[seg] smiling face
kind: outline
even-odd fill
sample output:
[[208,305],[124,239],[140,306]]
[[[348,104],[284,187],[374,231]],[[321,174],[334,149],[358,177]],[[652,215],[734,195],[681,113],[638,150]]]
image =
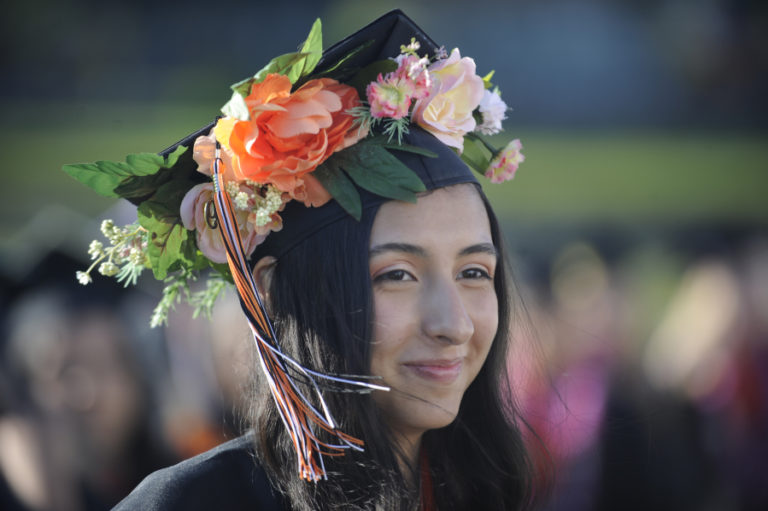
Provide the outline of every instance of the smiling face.
[[383,204],[375,218],[371,234],[369,268],[372,281],[374,302],[374,324],[371,371],[393,389],[389,392],[377,391],[373,396],[392,430],[415,446],[425,431],[446,426],[455,419],[464,393],[477,375],[487,356],[498,327],[498,304],[493,281],[497,262],[487,213],[477,191],[470,185],[459,185],[438,190],[419,198],[416,204],[393,201]]

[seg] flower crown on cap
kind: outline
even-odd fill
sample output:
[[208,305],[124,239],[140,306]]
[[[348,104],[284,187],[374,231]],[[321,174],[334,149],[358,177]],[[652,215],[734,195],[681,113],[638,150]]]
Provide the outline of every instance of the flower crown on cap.
[[[231,282],[237,287],[270,389],[299,456],[299,474],[313,482],[325,476],[322,454],[361,448],[362,442],[337,430],[320,390],[352,385],[362,392],[389,389],[363,380],[324,374],[304,367],[282,352],[250,272],[248,258],[269,233],[282,229],[281,211],[289,201],[299,201],[308,207],[320,207],[332,198],[348,213],[359,220],[363,209],[358,188],[385,198],[415,202],[425,183],[392,153],[400,150],[426,157],[437,156],[429,150],[402,142],[411,125],[417,125],[457,152],[468,166],[497,183],[512,178],[523,159],[519,139],[497,151],[481,137],[498,133],[508,108],[490,81],[493,71],[484,77],[477,76],[474,61],[454,49],[449,55],[442,47],[432,55],[421,54],[418,40],[403,41],[397,57],[355,65],[373,42],[368,33],[379,29],[394,17],[409,24],[410,33],[427,37],[399,11],[392,11],[343,42],[357,45],[346,51],[343,43],[329,50],[332,62],[324,62],[320,20],[316,21],[300,51],[276,57],[252,77],[232,85],[233,93],[216,122],[159,154],[147,153],[129,155],[125,161],[65,165],[62,170],[104,196],[125,198],[138,205],[138,222],[122,228],[105,219],[101,229],[110,246],[94,240],[88,249],[94,263],[76,276],[82,284],[90,283],[92,270],[133,285],[144,269],[151,268],[155,277],[165,282],[164,294],[152,317],[152,326],[162,325],[176,302],[185,297],[200,312],[209,313],[218,294]],[[201,272],[210,269],[206,290],[192,292],[189,285]],[[324,442],[316,433],[322,429],[335,440]]]
[[[362,207],[354,185],[387,198],[415,201],[416,193],[425,190],[418,177],[394,157],[390,151],[427,152],[401,143],[411,124],[417,125],[457,151],[465,163],[495,183],[511,179],[524,158],[517,138],[499,151],[481,137],[501,132],[508,107],[491,83],[492,71],[483,77],[477,76],[473,59],[461,56],[458,48],[448,53],[442,48],[432,56],[419,54],[420,44],[413,38],[396,58],[376,61],[352,72],[343,65],[360,47],[317,76],[312,74],[322,55],[321,23],[318,18],[300,51],[275,57],[254,76],[233,85],[233,93],[212,130],[195,138],[192,152],[183,144],[164,156],[151,153],[129,155],[124,162],[99,161],[94,163],[65,165],[62,170],[104,196],[125,198],[138,204],[138,222],[121,228],[106,220],[100,228],[110,245],[93,240],[88,251],[94,262],[87,270],[76,273],[79,283],[88,284],[94,269],[127,285],[134,284],[143,270],[150,267],[157,279],[166,281],[163,297],[152,315],[151,326],[162,325],[176,302],[185,297],[195,308],[195,315],[208,312],[231,277],[223,244],[216,229],[212,203],[213,183],[202,175],[210,176],[217,143],[221,146],[222,172],[227,193],[231,196],[246,256],[271,232],[283,228],[280,213],[287,201],[296,200],[317,208],[332,198],[358,220]],[[207,267],[213,268],[206,290],[191,292],[188,284]],[[196,161],[198,175],[177,170],[190,168],[189,159]]]

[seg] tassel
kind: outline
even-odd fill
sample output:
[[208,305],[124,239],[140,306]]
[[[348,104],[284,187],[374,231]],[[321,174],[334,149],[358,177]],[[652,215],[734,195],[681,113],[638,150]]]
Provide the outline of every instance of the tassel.
[[[343,455],[346,449],[362,451],[363,441],[339,431],[322,395],[320,381],[327,387],[329,382],[336,386],[355,386],[362,392],[374,390],[389,391],[388,387],[361,381],[324,374],[308,369],[281,351],[274,331],[256,287],[250,266],[244,252],[231,200],[225,189],[220,167],[223,163],[220,157],[220,146],[217,141],[213,172],[215,199],[214,204],[219,228],[226,250],[229,267],[240,298],[241,305],[251,329],[261,367],[267,379],[270,391],[285,426],[292,440],[297,455],[299,475],[303,479],[314,482],[327,478],[323,457]],[[298,386],[297,378],[301,380],[313,393],[322,410],[318,410]],[[334,443],[324,442],[317,437],[318,428],[335,437]]]

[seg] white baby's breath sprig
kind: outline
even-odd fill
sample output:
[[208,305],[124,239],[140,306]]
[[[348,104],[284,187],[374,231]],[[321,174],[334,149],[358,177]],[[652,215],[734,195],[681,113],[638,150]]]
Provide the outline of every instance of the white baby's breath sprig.
[[147,245],[147,232],[142,227],[135,223],[121,228],[115,225],[112,220],[108,219],[102,222],[100,231],[111,242],[109,247],[105,247],[101,241],[93,240],[89,246],[88,253],[93,261],[88,270],[75,272],[79,284],[86,285],[92,282],[91,272],[98,267],[98,272],[105,276],[117,276],[118,282],[122,282],[126,285],[135,284],[138,277],[148,264],[147,256],[144,251]]
[[92,278],[88,272],[78,271],[76,273],[76,277],[78,281],[81,285],[86,285],[92,282]]

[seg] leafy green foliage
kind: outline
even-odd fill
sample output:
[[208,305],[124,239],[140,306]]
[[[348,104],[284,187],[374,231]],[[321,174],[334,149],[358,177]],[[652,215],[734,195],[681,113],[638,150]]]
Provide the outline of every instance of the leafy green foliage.
[[333,160],[336,153],[313,172],[313,176],[319,180],[321,184],[346,212],[359,221],[362,214],[362,207],[359,195],[351,180],[337,167],[333,166]]
[[160,187],[152,197],[139,205],[138,212],[139,224],[149,232],[149,241],[147,252],[156,279],[166,279],[168,272],[180,269],[182,261],[188,266],[194,266],[195,260],[190,257],[195,253],[190,250],[188,240],[190,232],[186,230],[182,224],[179,211],[182,200],[186,192],[196,183],[172,181]]
[[363,141],[342,151],[335,153],[313,173],[328,191],[350,215],[359,220],[361,216],[360,197],[348,177],[362,188],[383,197],[410,202],[417,202],[416,194],[425,190],[424,184],[414,172],[395,157],[377,140],[372,139]]
[[[135,197],[135,187],[140,187],[141,183],[148,182],[158,183],[154,176],[162,169],[169,169],[176,163],[180,155],[188,149],[185,147],[180,147],[165,158],[153,153],[144,153],[128,155],[125,162],[99,161],[92,163],[63,165],[62,170],[83,184],[89,187],[101,195],[108,197]],[[131,186],[127,183],[136,183]],[[119,190],[122,186],[122,194]]]
[[[322,28],[321,21],[318,17],[314,23],[307,38],[301,48],[301,53],[306,54],[304,65],[298,77],[309,75],[315,68],[322,56],[323,47],[322,34]],[[295,83],[296,79],[291,82]]]
[[478,137],[470,135],[464,137],[464,149],[460,156],[463,161],[474,170],[480,174],[484,174],[488,167],[493,156],[486,144]]
[[371,143],[376,143],[387,149],[408,152],[431,158],[436,158],[438,155],[432,151],[421,147],[408,144],[395,144],[389,143],[386,137],[377,136],[371,139]]

